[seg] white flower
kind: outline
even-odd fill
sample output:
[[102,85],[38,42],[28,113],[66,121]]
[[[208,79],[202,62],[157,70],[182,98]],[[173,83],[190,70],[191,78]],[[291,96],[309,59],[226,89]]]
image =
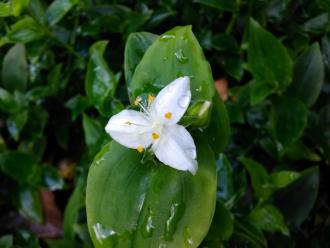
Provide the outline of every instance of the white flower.
[[163,163],[178,170],[190,171],[194,176],[197,170],[196,149],[193,139],[188,131],[182,126],[177,124],[184,114],[188,107],[191,99],[190,84],[189,76],[178,78],[161,90],[155,98],[149,94],[148,99],[148,105],[144,107],[141,103],[142,100],[139,96],[134,103],[141,106],[142,112],[131,110],[124,110],[117,114],[111,117],[105,128],[106,132],[116,141],[125,147],[137,149],[140,152],[151,146],[151,149],[159,160]]

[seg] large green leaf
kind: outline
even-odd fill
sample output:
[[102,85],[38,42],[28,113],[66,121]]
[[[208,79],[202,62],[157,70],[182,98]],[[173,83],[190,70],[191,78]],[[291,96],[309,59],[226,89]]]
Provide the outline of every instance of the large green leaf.
[[125,48],[125,76],[126,82],[130,82],[134,73],[136,66],[138,65],[147,49],[149,48],[151,44],[155,41],[158,36],[151,33],[143,32],[137,32],[139,33],[134,33],[130,34],[127,40]]
[[[273,91],[276,92],[281,92],[291,83],[292,77],[292,61],[285,47],[281,44],[279,40],[270,33],[264,29],[254,20],[250,18],[249,31],[248,63],[252,74],[257,82],[258,87],[263,87],[262,93],[266,95],[263,97],[260,96],[260,91],[256,89],[253,92],[259,93],[258,98],[262,99]],[[270,87],[272,91],[268,89]]]
[[54,25],[62,19],[65,15],[73,6],[79,2],[78,0],[56,0],[52,2],[52,3],[48,8],[46,12],[47,18],[49,25]]
[[289,87],[288,92],[289,95],[294,96],[298,98],[302,101],[309,107],[313,105],[316,101],[320,93],[324,79],[324,68],[322,56],[319,46],[316,42],[302,54],[297,60],[294,67],[294,71],[293,84]]
[[89,230],[95,247],[197,247],[205,236],[211,223],[215,207],[216,191],[216,175],[214,159],[212,152],[206,143],[198,139],[197,144],[198,171],[195,177],[189,173],[176,170],[157,162],[157,164],[151,162],[141,163],[142,156],[135,150],[126,148],[113,141],[106,145],[96,157],[89,171],[87,186],[86,204]]
[[3,61],[2,70],[2,81],[5,88],[11,91],[17,90],[24,91],[26,87],[27,83],[28,75],[28,67],[26,57],[26,53],[24,45],[18,44],[9,49],[9,50],[4,57]]
[[90,55],[85,83],[85,89],[91,103],[93,103],[100,113],[106,115],[104,116],[109,116],[110,110],[110,105],[109,100],[111,100],[114,95],[117,83],[115,76],[108,66],[103,56],[108,42],[106,41],[98,41],[91,46],[89,51]]
[[192,102],[203,101],[211,101],[214,94],[214,84],[209,64],[205,59],[201,48],[191,30],[191,26],[186,26],[184,27],[177,27],[160,36],[147,50],[140,63],[136,68],[132,80],[127,82],[131,100],[135,99],[139,95],[143,93],[155,93],[175,79],[181,76],[190,76],[191,82]]

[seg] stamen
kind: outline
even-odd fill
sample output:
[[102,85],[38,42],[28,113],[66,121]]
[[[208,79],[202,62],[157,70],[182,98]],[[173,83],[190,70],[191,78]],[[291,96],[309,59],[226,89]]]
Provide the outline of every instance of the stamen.
[[145,149],[141,146],[139,146],[136,148],[139,153],[142,153],[144,150]]
[[155,141],[156,140],[160,138],[160,135],[157,133],[152,133],[152,137]]
[[126,121],[125,124],[130,125],[132,125],[132,122],[128,121]]
[[148,104],[152,103],[154,101],[155,97],[152,95],[148,95]]
[[140,105],[140,104],[142,100],[143,99],[139,96],[135,99],[134,104],[135,105],[137,106]]
[[169,121],[172,117],[172,113],[170,112],[166,112],[168,113],[164,113],[166,114],[164,115],[166,119],[169,119]]

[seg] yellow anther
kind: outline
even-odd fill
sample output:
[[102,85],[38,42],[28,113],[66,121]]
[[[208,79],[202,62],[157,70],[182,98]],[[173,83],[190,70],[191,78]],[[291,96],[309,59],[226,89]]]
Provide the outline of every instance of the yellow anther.
[[166,112],[168,113],[164,113],[166,114],[164,115],[166,119],[169,119],[169,121],[172,117],[172,113],[170,112]]
[[136,106],[140,104],[142,100],[143,99],[139,96],[135,99],[134,104],[135,106],[136,104]]
[[152,133],[152,138],[155,140],[159,139],[160,135],[156,133]]
[[126,121],[125,124],[129,125],[133,124],[129,121]]
[[153,102],[155,97],[152,95],[148,95],[148,103],[152,103]]
[[141,146],[139,146],[136,148],[139,153],[142,153],[144,150],[145,149]]

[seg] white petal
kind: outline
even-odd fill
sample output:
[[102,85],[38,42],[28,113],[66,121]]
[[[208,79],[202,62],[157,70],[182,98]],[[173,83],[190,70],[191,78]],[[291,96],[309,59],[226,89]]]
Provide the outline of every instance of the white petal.
[[190,84],[190,80],[188,76],[178,78],[162,89],[158,94],[153,103],[151,107],[151,115],[158,120],[162,120],[166,124],[173,124],[178,122],[181,118],[187,109],[189,105],[191,99]]
[[196,159],[196,147],[194,143],[193,139],[188,131],[184,127],[180,125],[175,124],[170,126],[164,126],[159,140],[153,144],[152,148],[156,156],[160,161],[169,166],[179,170],[188,171],[195,175],[198,165]]
[[111,117],[107,124],[105,128],[106,132],[109,133],[112,138],[120,144],[129,148],[136,148],[140,146],[144,148],[148,147],[152,143],[150,122],[143,113],[137,111],[131,110],[124,110],[119,113]]

